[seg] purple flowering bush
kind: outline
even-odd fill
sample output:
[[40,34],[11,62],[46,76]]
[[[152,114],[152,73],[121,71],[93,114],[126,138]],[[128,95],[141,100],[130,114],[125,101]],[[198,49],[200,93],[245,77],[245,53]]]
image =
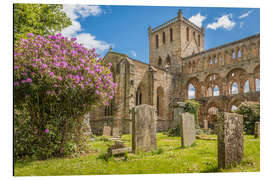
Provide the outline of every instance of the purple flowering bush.
[[[107,105],[109,100],[113,98],[115,89],[117,85],[113,81],[112,74],[110,70],[112,64],[107,64],[96,54],[94,49],[90,50],[75,42],[74,38],[70,40],[60,34],[44,37],[39,35],[35,36],[29,32],[28,38],[20,40],[14,47],[14,109],[25,113],[29,118],[20,119],[15,113],[15,155],[19,157],[22,155],[34,156],[38,158],[46,158],[54,156],[62,156],[76,151],[77,144],[74,140],[74,136],[76,129],[81,123],[77,121],[87,112],[95,105],[102,103]],[[25,148],[21,148],[20,137],[24,132],[28,133],[22,137],[29,136],[29,143],[24,140],[25,147],[32,147],[29,149]],[[28,129],[22,129],[23,126]]]

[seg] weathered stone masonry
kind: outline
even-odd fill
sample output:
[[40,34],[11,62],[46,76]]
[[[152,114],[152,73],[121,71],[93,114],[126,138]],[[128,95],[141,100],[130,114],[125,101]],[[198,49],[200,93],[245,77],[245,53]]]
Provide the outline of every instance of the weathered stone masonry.
[[204,29],[197,26],[185,18],[180,10],[176,17],[155,28],[148,27],[149,45],[149,64],[133,59],[124,54],[109,51],[104,58],[104,61],[112,63],[113,78],[118,85],[114,98],[109,107],[97,107],[91,113],[91,127],[94,134],[102,134],[104,125],[113,128],[119,128],[120,133],[131,133],[132,123],[132,108],[141,104],[148,104],[154,107],[156,113],[157,119],[156,125],[157,131],[164,131],[174,126],[174,108],[177,102],[189,99],[189,88],[193,85],[194,95],[192,98],[200,102],[201,106],[199,113],[199,122],[201,126],[207,122],[211,123],[213,114],[214,115],[219,111],[231,112],[233,106],[237,107],[242,101],[260,101],[260,96],[259,87],[256,87],[256,81],[259,82],[260,76],[260,36],[256,35],[214,48],[204,51]]

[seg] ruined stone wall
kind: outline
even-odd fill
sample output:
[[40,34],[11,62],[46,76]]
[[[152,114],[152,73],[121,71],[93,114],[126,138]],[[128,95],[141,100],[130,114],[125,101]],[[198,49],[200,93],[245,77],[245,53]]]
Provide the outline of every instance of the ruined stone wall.
[[[195,99],[201,102],[202,105],[200,110],[199,119],[200,123],[203,124],[203,119],[207,118],[207,112],[210,107],[217,107],[220,111],[231,112],[232,105],[237,106],[244,101],[259,101],[260,94],[258,89],[256,91],[256,79],[260,79],[260,58],[259,54],[260,46],[260,42],[259,35],[255,35],[238,41],[215,48],[206,51],[186,58],[183,61],[183,90],[185,99],[188,99],[188,88],[191,83],[195,89]],[[249,91],[244,93],[244,85],[248,80]],[[238,93],[234,94],[233,91],[233,84],[237,84],[238,88]],[[219,94],[214,94],[214,89],[217,86],[219,90]]]

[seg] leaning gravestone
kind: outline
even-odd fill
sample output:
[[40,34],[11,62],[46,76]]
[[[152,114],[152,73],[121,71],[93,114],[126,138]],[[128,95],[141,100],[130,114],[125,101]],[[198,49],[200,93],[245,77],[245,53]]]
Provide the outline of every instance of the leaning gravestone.
[[260,122],[255,122],[254,136],[256,138],[260,137]]
[[196,133],[195,128],[195,124],[194,115],[190,113],[186,112],[187,113],[183,113],[179,114],[180,120],[180,127],[181,141],[182,147],[184,147],[192,145],[195,141]]
[[111,136],[111,128],[108,126],[104,126],[103,133],[104,136]]
[[222,112],[218,114],[218,167],[221,168],[229,168],[234,165],[240,163],[243,157],[243,117],[244,116],[233,113],[222,113]]
[[153,107],[149,105],[144,104],[134,107],[132,110],[132,151],[135,153],[142,151],[150,151],[154,149],[156,149],[157,144],[156,135],[156,124],[154,116],[154,111]]

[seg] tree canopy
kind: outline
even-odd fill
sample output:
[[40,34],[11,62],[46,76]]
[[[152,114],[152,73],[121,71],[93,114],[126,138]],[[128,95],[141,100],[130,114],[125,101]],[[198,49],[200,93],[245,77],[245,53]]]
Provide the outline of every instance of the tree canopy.
[[19,3],[21,4],[14,4],[14,38],[15,42],[19,40],[23,37],[27,37],[27,33],[33,33],[33,34],[45,36],[46,35],[51,35],[55,34],[59,32],[66,27],[72,24],[71,21],[62,10],[63,9],[63,5],[53,4],[25,4]]

